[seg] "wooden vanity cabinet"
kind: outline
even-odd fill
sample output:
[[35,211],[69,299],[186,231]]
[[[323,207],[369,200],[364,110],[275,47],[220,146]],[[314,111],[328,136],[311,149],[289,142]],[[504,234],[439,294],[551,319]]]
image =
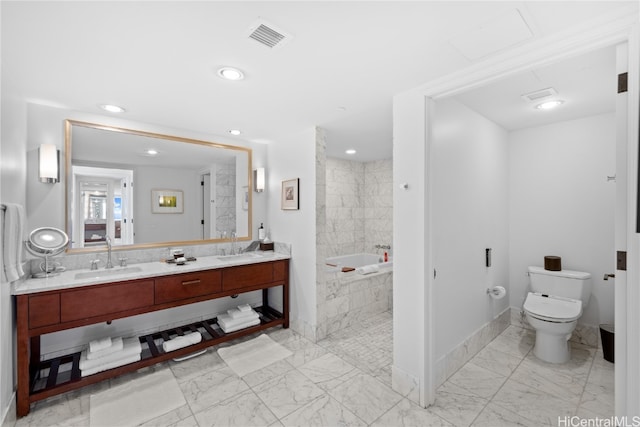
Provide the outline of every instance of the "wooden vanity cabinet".
[[[289,259],[281,260],[156,277],[26,294],[16,295],[17,319],[17,417],[28,414],[31,403],[170,359],[183,356],[213,345],[275,326],[289,327]],[[188,325],[139,337],[143,350],[142,359],[137,362],[82,378],[79,366],[80,352],[42,361],[40,351],[40,336],[49,333],[199,302],[262,289],[262,306],[256,308],[260,315],[261,324],[228,334],[217,327],[215,317]],[[161,346],[156,345],[157,340],[197,330],[202,332],[203,339],[200,343],[165,354]],[[282,287],[282,313],[269,306],[268,290],[273,287]]]

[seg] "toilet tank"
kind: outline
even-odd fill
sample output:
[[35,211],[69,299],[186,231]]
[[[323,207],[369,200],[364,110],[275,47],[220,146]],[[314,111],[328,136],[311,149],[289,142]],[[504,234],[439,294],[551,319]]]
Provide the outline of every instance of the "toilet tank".
[[569,270],[553,271],[546,270],[542,267],[530,266],[528,272],[530,279],[531,291],[550,295],[582,300],[583,306],[587,306],[591,293],[591,276],[589,273]]

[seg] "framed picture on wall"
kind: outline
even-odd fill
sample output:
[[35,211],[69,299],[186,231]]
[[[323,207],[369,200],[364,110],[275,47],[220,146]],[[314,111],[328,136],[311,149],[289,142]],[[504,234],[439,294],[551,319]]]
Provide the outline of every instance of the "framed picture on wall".
[[281,208],[283,210],[299,210],[299,178],[293,179],[282,181]]
[[153,214],[179,214],[183,213],[183,191],[179,190],[153,189],[155,190],[151,190],[151,209]]

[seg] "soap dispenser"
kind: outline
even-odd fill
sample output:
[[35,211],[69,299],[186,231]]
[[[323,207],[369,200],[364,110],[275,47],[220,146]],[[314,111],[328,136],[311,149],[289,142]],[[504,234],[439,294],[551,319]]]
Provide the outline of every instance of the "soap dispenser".
[[258,239],[261,241],[265,239],[265,230],[263,226],[263,223],[261,223],[259,228],[258,231]]

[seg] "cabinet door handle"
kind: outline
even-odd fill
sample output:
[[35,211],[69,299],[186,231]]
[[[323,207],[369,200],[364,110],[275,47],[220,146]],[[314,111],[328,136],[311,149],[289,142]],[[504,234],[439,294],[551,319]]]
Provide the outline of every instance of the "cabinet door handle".
[[194,280],[182,282],[182,285],[189,285],[198,284],[202,281],[198,279],[199,280]]

